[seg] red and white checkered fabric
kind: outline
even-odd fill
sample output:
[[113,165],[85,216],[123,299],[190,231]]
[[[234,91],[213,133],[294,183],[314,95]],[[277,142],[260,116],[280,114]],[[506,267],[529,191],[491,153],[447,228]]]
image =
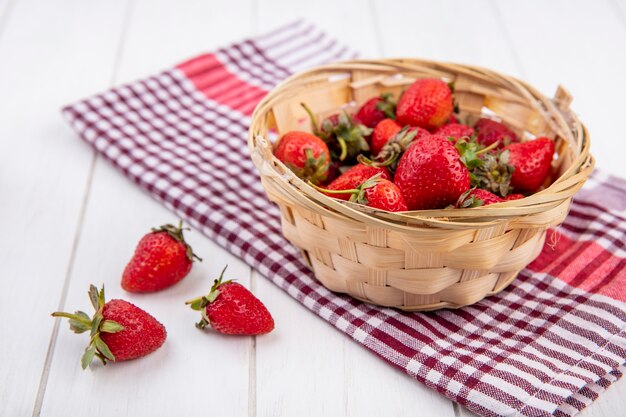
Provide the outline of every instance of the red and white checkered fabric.
[[116,88],[64,108],[64,114],[80,136],[127,176],[193,226],[243,260],[325,320],[387,361],[438,392],[478,413],[489,416],[571,416],[596,399],[601,392],[624,374],[626,353],[626,181],[596,174],[577,198],[564,225],[560,228],[556,246],[550,247],[504,291],[467,308],[426,313],[408,313],[372,306],[326,290],[301,261],[299,253],[281,236],[278,209],[266,199],[246,148],[246,132],[253,107],[265,93],[289,74],[309,66],[353,57],[353,53],[305,22],[297,22],[265,35],[244,41],[191,60],[152,77]]

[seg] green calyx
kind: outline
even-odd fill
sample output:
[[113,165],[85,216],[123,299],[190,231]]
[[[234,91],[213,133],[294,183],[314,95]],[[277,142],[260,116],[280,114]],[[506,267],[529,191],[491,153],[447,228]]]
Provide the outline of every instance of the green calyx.
[[382,173],[377,173],[362,183],[354,189],[336,190],[331,190],[322,188],[310,182],[309,183],[310,186],[323,193],[330,194],[351,194],[349,201],[365,205],[369,203],[365,195],[367,189],[374,187],[377,183],[381,181],[381,177]]
[[475,186],[469,190],[463,193],[459,198],[455,206],[457,208],[472,208],[479,207],[484,205],[484,201],[471,193],[477,188]]
[[313,133],[327,143],[333,153],[338,159],[342,161],[349,157],[353,157],[364,151],[369,151],[369,145],[366,139],[374,130],[360,124],[355,124],[345,110],[337,116],[337,123],[333,123],[329,118],[325,119],[320,126],[315,116],[310,108],[306,104],[300,103],[307,113],[311,121],[312,129]]
[[484,154],[482,158],[482,163],[470,170],[471,186],[478,187],[484,189],[502,197],[505,197],[511,193],[513,189],[511,185],[511,179],[515,169],[509,162],[509,150],[504,151],[496,154],[490,153]]
[[304,167],[298,167],[288,163],[287,166],[291,170],[300,178],[306,181],[311,181],[317,184],[326,180],[328,172],[329,161],[327,161],[325,155],[321,154],[316,158],[311,148],[305,148],[305,154],[306,158]]
[[177,226],[170,224],[163,225],[157,228],[153,228],[150,230],[154,233],[166,232],[168,235],[178,242],[182,243],[186,250],[186,255],[189,260],[193,262],[195,257],[198,261],[202,261],[202,259],[194,253],[190,245],[185,241],[183,231],[186,230],[191,230],[188,228],[183,228],[183,223],[181,219]]
[[220,293],[219,287],[225,284],[232,282],[232,280],[223,281],[223,277],[228,265],[226,265],[221,272],[219,278],[214,280],[213,286],[212,286],[208,295],[201,296],[185,302],[185,304],[190,306],[193,310],[201,312],[202,317],[200,321],[196,323],[196,327],[203,330],[210,322],[206,314],[206,306],[213,303]]
[[116,322],[111,320],[105,320],[103,316],[103,310],[105,302],[104,285],[99,292],[95,285],[90,285],[88,293],[91,303],[95,310],[95,314],[90,318],[85,312],[77,311],[73,314],[64,312],[56,312],[52,313],[52,317],[63,317],[69,319],[70,330],[78,334],[86,332],[90,332],[90,341],[81,359],[81,366],[85,370],[96,356],[104,364],[106,364],[106,360],[115,361],[115,357],[106,344],[101,338],[101,333],[116,333],[125,330],[123,326]]
[[[459,153],[461,162],[470,170],[484,164],[480,156],[486,154],[493,149],[498,146],[497,142],[493,143],[487,147],[483,147],[475,138],[461,138],[456,140],[455,147]],[[453,140],[455,138],[448,138]]]
[[414,129],[411,131],[409,126],[405,126],[397,133],[388,140],[379,153],[375,156],[375,160],[371,160],[361,154],[356,158],[359,162],[369,166],[382,167],[392,166],[399,158],[402,153],[406,150],[413,141],[417,133]]
[[397,118],[395,113],[397,103],[393,99],[393,95],[390,93],[384,93],[380,95],[380,101],[376,104],[376,108],[384,113],[387,118],[393,119]]

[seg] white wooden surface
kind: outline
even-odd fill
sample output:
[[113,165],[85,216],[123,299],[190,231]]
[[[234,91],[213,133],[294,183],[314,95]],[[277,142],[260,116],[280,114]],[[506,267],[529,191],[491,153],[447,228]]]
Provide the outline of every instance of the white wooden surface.
[[[182,283],[167,291],[142,297],[124,294],[116,282],[140,235],[154,225],[173,220],[173,216],[99,158],[75,136],[59,115],[60,106],[116,84],[145,76],[201,52],[262,31],[303,16],[370,57],[415,56],[483,65],[522,77],[550,95],[560,82],[570,89],[575,99],[574,106],[591,131],[599,168],[624,176],[622,124],[626,91],[626,0],[434,1],[361,0],[300,2],[281,0],[178,1],[172,0],[0,0],[0,296],[0,416],[157,416],[198,414],[236,416],[467,416],[473,415],[375,358],[197,232],[188,235],[192,245],[205,258]],[[85,291],[89,282],[106,283],[109,297],[124,297],[147,309],[166,325],[169,337],[164,347],[146,359],[82,372],[77,363],[85,343],[47,315],[57,309],[88,308]],[[230,338],[198,332],[193,326],[195,314],[180,303],[190,295],[201,293],[226,262],[231,275],[252,288],[272,311],[278,325],[275,333],[259,338]],[[620,381],[581,415],[588,417],[626,416],[626,382]]]

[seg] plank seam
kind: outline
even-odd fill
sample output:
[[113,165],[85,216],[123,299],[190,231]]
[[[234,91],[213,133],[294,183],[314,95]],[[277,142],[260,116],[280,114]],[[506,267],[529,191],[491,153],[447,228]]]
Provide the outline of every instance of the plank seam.
[[[79,244],[85,217],[88,208],[89,198],[98,156],[94,149],[89,169],[83,199],[82,201],[72,246],[69,257],[58,307],[58,311],[64,310],[72,274],[75,259]],[[53,328],[35,400],[32,416],[36,417],[40,416],[53,358],[60,325],[60,319],[56,319]],[[128,0],[123,19],[122,28],[115,58],[110,85],[113,85],[118,74],[125,40],[131,16],[132,5],[134,4],[134,0]]]
[[[64,310],[75,258],[80,240],[81,231],[85,216],[88,202],[93,175],[95,170],[96,152],[92,150],[92,156],[85,188],[85,192],[82,201],[74,237],[67,266],[60,298],[57,311],[62,311]],[[57,318],[54,323],[42,372],[33,410],[32,416],[36,417],[40,415],[51,366],[54,355],[61,319]]]

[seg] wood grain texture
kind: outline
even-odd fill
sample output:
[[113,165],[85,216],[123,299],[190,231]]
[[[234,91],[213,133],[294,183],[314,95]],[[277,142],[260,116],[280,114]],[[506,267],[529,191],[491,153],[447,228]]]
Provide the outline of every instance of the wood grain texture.
[[[390,366],[313,315],[297,302],[261,277],[254,278],[259,296],[270,305],[277,322],[276,334],[257,338],[256,403],[257,416],[294,415],[317,416],[454,416],[454,411],[449,401],[416,382],[406,375]],[[380,56],[381,50],[373,12],[365,2],[359,1],[301,3],[261,0],[259,4],[258,28],[261,32],[293,20],[294,16],[303,16],[332,36],[360,52],[363,57]]]
[[611,138],[616,135],[614,125],[623,116],[623,106],[619,105],[617,100],[626,95],[626,84],[618,81],[626,71],[626,31],[623,16],[618,13],[611,0],[588,2],[584,0],[558,0],[545,3],[538,0],[523,2],[494,2],[512,42],[511,48],[515,50],[522,64],[524,79],[547,94],[551,94],[559,83],[569,89],[574,99],[572,106],[588,127],[593,142],[592,150],[599,168],[626,177],[626,166],[623,162],[622,152],[616,152],[618,142]]
[[[227,275],[248,286],[251,269],[196,232],[188,233],[188,241],[205,261],[194,266],[190,276],[172,288],[155,294],[139,295],[124,293],[119,286],[122,271],[140,237],[154,226],[176,220],[171,213],[138,189],[102,159],[98,159],[66,303],[68,310],[77,306],[86,308],[85,290],[90,282],[107,284],[109,298],[122,297],[151,313],[167,327],[169,337],[164,346],[148,358],[103,368],[97,365],[84,373],[77,362],[85,341],[67,331],[64,324],[59,336],[41,414],[47,416],[78,415],[171,415],[175,414],[190,415],[206,408],[206,403],[211,403],[211,410],[221,415],[245,415],[248,411],[249,375],[249,359],[253,350],[253,340],[249,338],[230,338],[196,329],[193,324],[199,320],[198,313],[183,305],[185,300],[206,293],[224,265],[230,264]],[[115,82],[131,80],[199,52],[203,46],[210,49],[222,43],[221,33],[239,38],[248,34],[246,27],[231,25],[234,20],[251,19],[251,13],[245,14],[240,10],[250,10],[250,2],[239,2],[239,8],[232,9],[226,5],[198,3],[192,8],[176,8],[174,2],[137,1],[132,6]],[[163,41],[176,27],[186,27],[195,37],[184,39],[185,44]],[[78,397],[86,400],[67,404],[65,399]],[[98,401],[103,398],[122,398],[123,401]],[[68,384],[64,382],[81,379],[81,384]],[[223,18],[231,13],[229,21]]]
[[106,87],[111,79],[111,65],[118,43],[125,1],[117,1],[89,5],[79,1],[67,1],[65,10],[50,2],[23,0],[12,5],[10,14],[3,24],[0,46],[0,185],[3,197],[0,207],[0,225],[4,237],[0,241],[0,264],[2,268],[0,284],[0,332],[5,339],[0,347],[0,391],[0,416],[23,416],[32,412],[54,323],[48,314],[58,307],[76,234],[92,156],[91,150],[77,142],[75,135],[64,125],[59,109],[64,103]]

